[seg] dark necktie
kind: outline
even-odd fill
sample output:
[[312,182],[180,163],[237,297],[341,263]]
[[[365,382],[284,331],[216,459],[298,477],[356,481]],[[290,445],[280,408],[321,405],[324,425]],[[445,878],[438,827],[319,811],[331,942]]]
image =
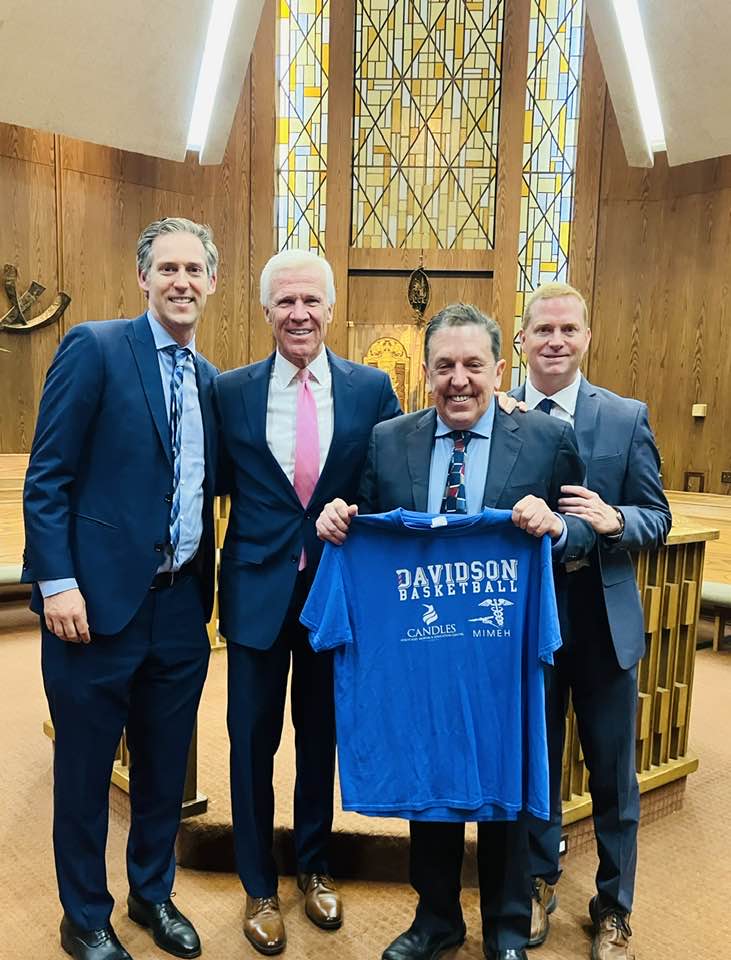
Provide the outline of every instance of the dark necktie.
[[555,405],[555,401],[549,398],[545,397],[537,404],[535,409],[537,409],[546,414],[550,415],[551,412]]
[[467,508],[465,484],[465,450],[472,436],[471,431],[453,431],[446,435],[453,438],[454,444],[449,466],[445,490],[440,513],[467,513]]
[[173,463],[173,489],[169,528],[171,552],[174,565],[177,561],[177,555],[180,539],[180,498],[181,460],[184,367],[190,352],[187,348],[171,345],[164,349],[173,357],[173,369],[170,387],[170,426]]

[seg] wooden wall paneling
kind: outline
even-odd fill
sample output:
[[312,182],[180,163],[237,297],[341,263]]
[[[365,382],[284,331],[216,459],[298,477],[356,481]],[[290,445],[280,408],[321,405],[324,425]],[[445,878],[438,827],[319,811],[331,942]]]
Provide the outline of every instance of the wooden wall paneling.
[[52,167],[54,163],[54,140],[53,135],[43,132],[15,125],[0,123],[0,156],[18,160],[24,160]]
[[[709,184],[725,182],[726,163],[687,165],[705,168],[678,175],[660,161],[657,171],[628,172],[612,109],[608,107],[605,126],[602,191],[597,248],[590,374],[595,382],[621,393],[647,401],[663,459],[663,478],[667,487],[682,488],[685,470],[706,472],[706,492],[729,492],[730,486],[720,484],[720,472],[731,467],[731,409],[725,390],[731,376],[731,351],[725,348],[731,305],[729,301],[728,264],[731,260],[731,188],[705,189]],[[696,402],[708,403],[709,414],[704,420],[693,420],[690,407]],[[676,193],[682,183],[704,189],[683,196]],[[658,193],[655,176],[669,191]]]
[[275,253],[274,220],[275,174],[274,165],[276,134],[276,81],[275,62],[276,40],[276,0],[265,0],[250,63],[251,87],[251,127],[250,252],[249,300],[250,304],[250,337],[249,362],[261,359],[273,350],[271,330],[265,321],[259,297],[259,276],[266,262]]
[[526,85],[530,7],[529,0],[505,0],[505,10],[502,51],[502,84],[500,108],[498,168],[495,216],[495,260],[492,296],[492,314],[501,327],[504,341],[503,355],[509,359],[512,355],[512,343],[514,331],[518,265],[518,251],[525,115]]
[[585,296],[590,319],[592,311],[603,143],[606,85],[603,71],[590,23],[587,17],[585,27],[585,38],[581,82],[581,90],[575,183],[574,217],[572,225],[569,256],[568,281]]
[[[48,306],[56,295],[58,282],[56,254],[56,223],[53,136],[0,124],[0,265],[11,262],[18,268],[21,293],[34,279],[47,288],[33,310],[33,314]],[[29,451],[35,425],[36,413],[45,372],[59,342],[59,331],[55,325],[26,334],[0,333],[0,346],[10,353],[0,353],[0,453],[17,453]],[[4,314],[9,307],[2,294],[0,313]]]
[[412,272],[423,258],[423,269],[428,273],[435,271],[448,271],[458,273],[475,273],[484,276],[490,276],[494,270],[495,256],[492,250],[457,250],[429,249],[421,250],[398,248],[350,247],[349,266],[351,270],[367,270],[384,271],[405,270]]
[[197,343],[199,350],[221,369],[230,369],[247,363],[249,356],[250,264],[250,236],[249,211],[251,202],[249,165],[250,155],[250,75],[247,74],[224,157],[220,166],[198,167],[204,178],[205,196],[200,199],[198,219],[211,224],[220,257],[217,291],[208,300]]
[[348,274],[351,230],[353,126],[354,42],[355,0],[339,0],[330,4],[330,52],[328,90],[328,136],[325,253],[333,269],[337,301],[332,324],[328,332],[328,345],[338,354],[347,355],[348,345],[349,293]]

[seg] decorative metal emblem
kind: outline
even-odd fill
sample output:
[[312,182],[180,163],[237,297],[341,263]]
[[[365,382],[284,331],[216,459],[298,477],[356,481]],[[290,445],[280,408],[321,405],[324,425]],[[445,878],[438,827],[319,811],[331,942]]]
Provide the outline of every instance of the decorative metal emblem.
[[17,291],[18,268],[11,264],[5,264],[3,270],[3,284],[6,295],[11,305],[10,310],[0,318],[0,331],[14,333],[26,333],[59,320],[72,300],[67,293],[60,291],[48,308],[34,317],[30,317],[29,311],[46,289],[42,284],[33,280],[27,290],[19,297]]
[[419,267],[411,273],[409,279],[407,297],[410,304],[415,313],[417,324],[420,325],[424,323],[424,315],[430,300],[430,288],[429,279],[423,268],[423,257]]

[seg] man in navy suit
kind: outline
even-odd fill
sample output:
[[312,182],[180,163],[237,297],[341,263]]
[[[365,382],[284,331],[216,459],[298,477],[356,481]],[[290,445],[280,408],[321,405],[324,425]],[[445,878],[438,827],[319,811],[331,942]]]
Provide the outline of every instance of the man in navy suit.
[[315,521],[325,503],[337,495],[350,499],[355,495],[373,425],[401,412],[387,374],[340,358],[325,348],[324,341],[335,300],[332,270],[325,260],[309,252],[293,250],[275,255],[266,265],[261,276],[261,302],[276,343],[276,351],[264,361],[220,375],[215,385],[223,452],[222,488],[231,493],[231,511],[221,558],[219,606],[221,631],[228,643],[228,724],[231,743],[232,810],[237,867],[247,894],[243,932],[255,948],[268,955],[282,951],[287,941],[277,895],[277,870],[272,851],[274,804],[272,783],[273,759],[280,741],[290,660],[292,664],[291,700],[296,752],[294,831],[298,878],[309,920],[325,929],[336,929],[342,922],[341,898],[329,875],[328,853],[333,807],[335,740],[331,657],[313,653],[299,618],[323,548],[315,533]]
[[[478,513],[484,506],[512,510],[515,525],[538,537],[551,535],[555,560],[573,562],[590,551],[595,537],[589,525],[574,517],[561,518],[556,511],[561,485],[578,482],[584,471],[570,426],[556,422],[545,424],[538,413],[506,415],[494,399],[506,364],[500,357],[501,339],[499,326],[470,305],[457,304],[446,307],[430,321],[425,334],[425,369],[435,406],[377,426],[372,434],[366,468],[356,504],[337,500],[327,505],[317,524],[318,535],[337,544],[344,541],[352,515],[403,508],[434,513],[451,512],[445,488],[453,483],[452,466],[462,443],[464,497],[459,493],[455,512]],[[382,960],[432,960],[465,940],[465,930],[459,898],[465,824],[442,822],[411,822],[410,879],[420,898],[413,925],[385,949]],[[522,817],[514,822],[482,822],[478,824],[478,863],[484,951],[488,960],[524,960],[531,922],[531,889],[527,869],[528,843],[526,822]]]
[[109,784],[115,752],[125,727],[131,756],[130,785],[131,820],[127,852],[129,918],[151,931],[158,946],[178,957],[197,957],[202,949],[195,929],[170,901],[175,869],[174,844],[179,821],[188,751],[210,652],[205,626],[211,612],[213,588],[213,468],[217,459],[215,423],[211,403],[215,368],[195,350],[195,331],[209,293],[215,291],[218,257],[209,228],[182,218],[152,222],[140,235],[137,252],[138,281],[148,300],[148,311],[137,319],[84,323],[73,328],[62,341],[46,378],[24,491],[26,541],[23,580],[34,583],[31,607],[41,617],[43,678],[55,732],[54,779],[54,845],[59,892],[64,911],[61,927],[61,946],[77,960],[129,960],[110,923],[113,901],[107,888],[105,864]]
[[586,562],[568,574],[563,621],[564,644],[550,673],[548,711],[552,792],[551,822],[532,821],[531,852],[534,893],[531,945],[542,943],[548,933],[548,915],[556,904],[554,889],[560,874],[561,797],[560,788],[566,706],[570,690],[589,778],[598,853],[597,892],[589,907],[594,929],[592,960],[632,960],[630,921],[636,868],[639,795],[635,764],[635,722],[637,707],[637,665],[645,650],[644,620],[630,552],[662,545],[672,521],[659,476],[659,460],[645,404],[591,385],[578,370],[590,342],[586,305],[578,290],[559,283],[540,286],[526,301],[521,338],[528,365],[528,380],[514,395],[531,409],[540,408],[556,421],[572,423],[587,472],[582,484],[565,486],[558,506],[564,515],[580,517],[590,524],[597,535],[596,546]]

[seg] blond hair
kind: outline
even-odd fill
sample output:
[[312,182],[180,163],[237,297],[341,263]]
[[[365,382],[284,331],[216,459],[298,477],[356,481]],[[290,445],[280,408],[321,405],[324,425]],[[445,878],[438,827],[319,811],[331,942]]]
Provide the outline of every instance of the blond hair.
[[583,314],[584,323],[588,328],[588,311],[585,299],[577,289],[567,283],[559,282],[548,282],[540,286],[530,293],[525,300],[522,321],[522,329],[525,330],[529,324],[531,319],[530,312],[535,303],[541,300],[553,299],[566,296],[575,297],[581,305]]

